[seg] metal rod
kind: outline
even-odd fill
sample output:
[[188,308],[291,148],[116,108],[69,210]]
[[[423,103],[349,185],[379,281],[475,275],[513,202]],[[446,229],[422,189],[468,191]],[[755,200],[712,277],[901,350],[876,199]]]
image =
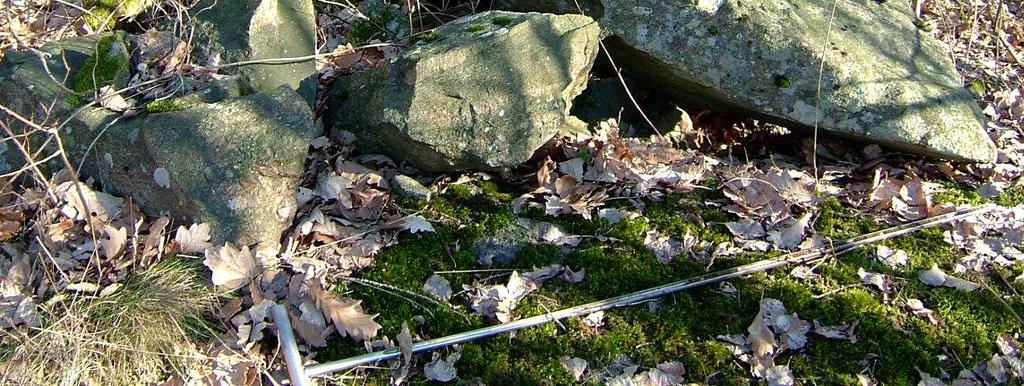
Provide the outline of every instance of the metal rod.
[[[961,210],[870,233],[825,246],[786,254],[781,256],[715,272],[612,298],[488,327],[416,343],[412,347],[413,354],[434,350],[448,346],[527,328],[570,317],[586,315],[591,313],[634,304],[680,291],[723,281],[788,265],[808,263],[832,255],[842,254],[868,244],[904,235],[920,229],[939,225],[975,216],[993,210],[997,205],[989,205]],[[308,376],[314,377],[334,372],[346,370],[380,361],[398,358],[402,353],[396,348],[311,366],[305,369]]]
[[311,384],[306,374],[297,346],[286,308],[276,304],[269,309],[278,334],[279,342],[282,348],[288,370],[290,380],[292,385],[297,386],[310,386]]

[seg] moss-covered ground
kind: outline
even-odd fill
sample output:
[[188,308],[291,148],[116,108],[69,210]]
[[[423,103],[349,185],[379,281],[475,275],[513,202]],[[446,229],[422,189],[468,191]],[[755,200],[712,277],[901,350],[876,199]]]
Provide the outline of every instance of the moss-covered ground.
[[[623,354],[644,367],[675,360],[684,364],[688,381],[730,385],[749,385],[750,373],[715,339],[716,335],[745,333],[764,297],[777,298],[806,321],[819,320],[824,326],[857,322],[857,343],[811,336],[807,349],[777,357],[777,363],[790,365],[800,384],[855,385],[858,373],[864,372],[886,385],[914,385],[920,380],[917,369],[934,374],[944,371],[954,374],[992,357],[996,335],[1021,329],[1010,308],[1024,315],[1024,301],[997,275],[970,278],[986,282],[989,288],[971,293],[926,287],[916,279],[918,269],[934,263],[948,266],[958,257],[955,249],[943,242],[941,229],[931,229],[883,243],[909,252],[912,266],[894,272],[876,261],[869,251],[855,251],[824,263],[819,267],[820,279],[798,280],[783,270],[731,281],[738,293],[724,293],[717,286],[679,293],[658,301],[606,312],[606,326],[597,330],[583,326],[579,320],[570,320],[464,345],[457,367],[462,384],[478,377],[487,385],[564,385],[575,384],[558,360],[561,356],[580,357],[588,361],[593,372]],[[524,215],[553,222],[574,234],[611,236],[620,242],[585,241],[565,255],[552,246],[526,247],[509,267],[524,269],[556,262],[587,271],[584,282],[570,285],[553,279],[518,305],[517,316],[528,316],[643,289],[705,273],[709,263],[680,259],[668,265],[660,264],[643,243],[645,231],[653,229],[679,238],[688,232],[715,243],[731,238],[722,223],[734,217],[705,203],[723,198],[717,190],[700,190],[684,195],[673,195],[660,202],[649,202],[645,216],[611,225],[603,220],[587,221],[578,216],[547,217],[536,211]],[[475,240],[515,220],[509,204],[516,193],[487,182],[471,186],[454,186],[425,205],[406,203],[407,210],[420,210],[435,223],[436,234],[403,235],[399,244],[377,256],[377,265],[361,277],[418,292],[433,271],[478,269],[471,246]],[[344,290],[363,301],[367,311],[379,313],[384,334],[394,337],[407,321],[419,338],[432,338],[493,324],[471,313],[462,303],[458,312],[422,301],[416,302],[354,283]],[[828,238],[841,239],[884,228],[881,224],[855,216],[832,197],[823,199],[814,227]],[[890,303],[886,303],[879,292],[858,285],[857,268],[896,276]],[[917,298],[936,311],[942,322],[937,327],[902,310],[903,299]],[[363,353],[363,348],[348,340],[336,340],[319,355],[322,361]],[[975,203],[989,201],[952,186],[938,201]],[[767,256],[751,254],[715,261],[711,270],[747,263]],[[455,292],[475,278],[472,274],[446,274]],[[369,371],[366,384],[387,384],[387,371]],[[1023,202],[1021,192],[1009,192],[993,201],[1009,204]],[[1000,272],[1011,281],[1019,272]],[[420,326],[412,322],[417,315],[425,318]]]

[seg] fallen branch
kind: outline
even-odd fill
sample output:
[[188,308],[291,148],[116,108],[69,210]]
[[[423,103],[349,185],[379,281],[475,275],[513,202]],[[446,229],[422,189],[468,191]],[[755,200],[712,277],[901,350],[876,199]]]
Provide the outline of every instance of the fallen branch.
[[[416,343],[411,348],[413,353],[431,351],[453,345],[536,326],[571,317],[585,316],[591,313],[630,305],[678,292],[791,265],[811,263],[829,256],[842,254],[873,243],[905,235],[919,230],[973,217],[990,211],[997,207],[994,203],[983,206],[961,210],[870,233],[824,246],[786,254],[781,256],[715,272],[612,298],[488,327]],[[305,385],[305,377],[314,377],[386,360],[395,359],[402,355],[399,347],[303,368],[296,362],[289,362],[289,370],[293,377],[293,383],[300,386]],[[279,332],[286,350],[295,345],[294,340],[287,341],[291,328],[286,318],[274,321],[284,333]]]

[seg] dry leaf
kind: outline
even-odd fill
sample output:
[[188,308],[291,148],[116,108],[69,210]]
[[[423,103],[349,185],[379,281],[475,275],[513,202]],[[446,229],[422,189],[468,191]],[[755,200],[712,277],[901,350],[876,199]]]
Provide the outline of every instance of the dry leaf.
[[806,213],[799,218],[791,221],[789,224],[768,232],[769,239],[781,250],[792,250],[797,248],[804,240],[805,229],[808,228],[811,217],[811,213]]
[[371,315],[364,313],[360,305],[361,301],[353,300],[339,300],[335,296],[318,285],[311,287],[309,292],[325,315],[330,319],[341,336],[350,336],[355,342],[366,341],[376,336],[381,326],[373,320],[378,315]]
[[408,366],[411,362],[413,352],[412,351],[412,337],[407,323],[403,321],[401,332],[396,337],[399,349],[402,354],[402,361],[403,365]]
[[908,264],[909,260],[909,257],[905,251],[896,249],[892,249],[885,246],[881,245],[876,248],[875,254],[876,258],[891,269],[897,269]]
[[327,347],[326,335],[326,321],[321,311],[309,300],[304,300],[299,306],[302,315],[297,318],[292,316],[291,320],[298,335],[308,344],[313,347]]
[[578,271],[574,271],[566,265],[563,272],[561,277],[563,281],[567,283],[574,284],[582,282],[585,278],[585,268],[582,268]]
[[891,291],[891,282],[888,276],[883,274],[866,272],[863,268],[858,268],[857,274],[861,279],[863,284],[874,286],[883,294],[883,298],[887,303],[889,294]]
[[505,285],[491,285],[470,287],[466,289],[472,290],[469,294],[472,309],[479,314],[494,318],[503,323],[510,321],[514,313],[514,309],[519,301],[528,294],[540,287],[540,283],[514,271]]
[[933,310],[926,308],[922,301],[918,299],[907,299],[905,303],[905,307],[916,316],[926,319],[933,325],[939,325],[941,322]]
[[432,296],[441,300],[446,301],[450,299],[452,295],[452,290],[449,281],[440,275],[434,274],[426,282],[423,287],[423,290]]
[[220,285],[233,290],[246,285],[263,270],[258,266],[254,256],[247,246],[243,246],[241,250],[237,250],[228,242],[222,247],[218,249],[208,249],[203,263],[213,271],[212,280],[215,285]]
[[460,359],[461,355],[458,351],[448,355],[446,359],[441,359],[441,353],[434,352],[432,361],[425,365],[424,370],[424,375],[428,380],[446,383],[457,379],[457,371],[454,365]]
[[598,211],[598,217],[607,221],[612,224],[615,224],[624,220],[636,218],[640,216],[640,214],[636,212],[623,210],[614,208],[604,208],[599,210]]
[[92,213],[92,218],[100,222],[108,222],[116,217],[123,210],[124,200],[102,192],[96,192],[86,185],[82,183],[78,184],[85,199],[85,205],[80,198],[78,189],[73,181],[68,181],[57,186],[55,190],[63,201],[67,203],[62,209],[62,213],[69,218],[76,220],[85,220],[87,211],[86,206]]
[[123,112],[130,109],[133,106],[116,91],[114,87],[108,85],[100,88],[99,93],[99,105],[106,109],[117,112]]
[[410,233],[427,232],[435,232],[434,228],[425,217],[418,215],[411,215],[402,219],[401,228],[410,232]]
[[921,380],[918,384],[918,386],[949,386],[944,382],[938,378],[933,377],[927,373],[918,370]]
[[938,286],[944,286],[954,288],[963,291],[971,292],[980,288],[979,284],[955,277],[947,274],[943,271],[933,264],[931,268],[927,270],[923,270],[919,272],[919,280],[926,285],[937,287]]
[[183,253],[201,253],[213,246],[210,242],[210,227],[209,223],[202,223],[200,224],[193,224],[186,228],[183,226],[179,226],[175,234],[175,243],[178,247],[179,251]]
[[589,314],[582,319],[583,324],[588,327],[593,328],[599,328],[604,326],[604,322],[605,316],[603,311],[598,311]]
[[857,376],[860,386],[877,386],[879,383],[868,376],[864,374],[857,374]]
[[167,169],[163,167],[156,168],[153,173],[153,177],[156,184],[160,187],[166,189],[170,189],[170,177]]
[[676,257],[684,252],[683,245],[676,239],[668,236],[664,236],[656,230],[649,230],[646,234],[644,242],[645,246],[652,251],[659,262],[663,264],[668,264]]
[[583,375],[586,371],[588,364],[586,360],[576,357],[571,358],[567,357],[564,357],[559,360],[572,377],[574,381],[579,382],[583,377]]
[[108,224],[104,224],[103,232],[107,237],[99,240],[100,248],[108,259],[114,258],[120,255],[126,246],[128,240],[127,233],[127,229],[123,227],[116,227]]
[[855,321],[854,323],[835,326],[821,326],[818,321],[814,319],[813,323],[814,327],[813,332],[824,337],[832,339],[841,339],[848,340],[852,343],[856,343],[857,339],[855,332],[858,322]]
[[796,382],[791,371],[788,366],[777,365],[769,368],[763,378],[767,381],[769,386],[791,386]]

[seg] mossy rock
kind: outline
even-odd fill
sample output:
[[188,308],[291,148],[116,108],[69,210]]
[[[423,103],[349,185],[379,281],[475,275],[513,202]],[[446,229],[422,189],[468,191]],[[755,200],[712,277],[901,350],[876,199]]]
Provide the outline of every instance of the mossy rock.
[[[90,96],[84,93],[96,89],[95,85],[113,84],[123,86],[127,81],[127,52],[123,44],[123,32],[110,32],[94,35],[70,38],[40,46],[42,56],[27,52],[9,51],[0,66],[0,103],[32,121],[52,125],[68,120],[64,127],[65,139],[71,143],[77,143],[74,135],[99,129],[114,120],[118,115],[99,108],[85,108],[77,111]],[[57,150],[52,148],[52,140],[48,149],[40,149],[47,136],[20,122],[12,120],[9,128],[16,134],[33,133],[29,135],[28,148],[48,153]],[[0,151],[0,172],[10,172],[25,164],[24,158],[16,148],[5,142]],[[64,167],[57,159],[38,166],[43,173],[52,173]],[[67,149],[73,156],[80,149],[70,145]],[[86,67],[105,70],[94,72],[98,77],[92,78],[93,71],[85,71]],[[94,138],[82,139],[84,148]]]
[[131,19],[139,15],[155,3],[153,0],[85,0],[82,4],[85,9],[89,11],[85,15],[86,22],[95,30],[108,30],[113,28],[119,20]]
[[97,41],[92,53],[75,73],[72,90],[81,94],[89,93],[111,85],[118,89],[125,87],[130,77],[130,53],[125,40],[125,32],[114,32],[103,36]]

